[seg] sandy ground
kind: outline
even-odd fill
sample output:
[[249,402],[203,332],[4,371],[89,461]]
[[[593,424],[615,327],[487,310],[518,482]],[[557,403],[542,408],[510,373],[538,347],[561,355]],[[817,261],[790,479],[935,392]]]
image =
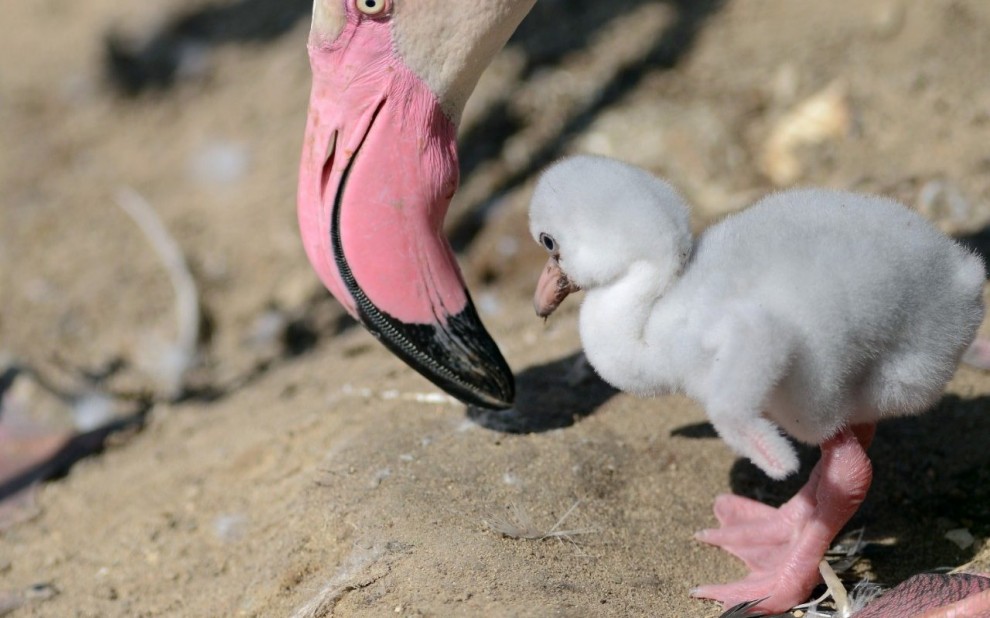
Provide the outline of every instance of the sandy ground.
[[[104,61],[107,31],[144,41],[179,14],[204,8],[199,0],[123,3],[107,0],[39,0],[5,4],[0,35],[0,367],[31,367],[16,393],[21,413],[54,425],[71,425],[69,401],[91,390],[154,394],[142,431],[117,434],[103,454],[85,459],[29,496],[20,522],[0,530],[0,592],[35,592],[17,616],[382,616],[718,616],[717,607],[687,598],[692,585],[742,576],[740,563],[691,540],[693,531],[713,524],[709,505],[716,494],[731,490],[779,504],[801,481],[775,483],[732,455],[714,435],[697,406],[680,397],[637,401],[572,370],[578,346],[573,300],[546,325],[533,316],[529,298],[543,258],[526,233],[525,206],[534,176],[550,159],[576,151],[620,156],[666,175],[695,203],[699,228],[781,184],[799,183],[877,191],[897,196],[955,235],[979,233],[990,220],[990,6],[986,1],[744,0],[672,3],[543,0],[481,82],[462,127],[464,180],[448,222],[478,306],[519,379],[520,403],[514,413],[481,413],[446,399],[352,324],[314,279],[297,238],[293,195],[310,78],[304,46],[309,19],[296,10],[279,36],[194,46],[175,85],[125,98],[108,85]],[[968,563],[989,569],[990,499],[990,375],[963,367],[936,409],[925,416],[883,424],[874,445],[875,486],[849,529],[865,528],[860,562],[847,575],[893,584],[919,571]],[[154,367],[164,344],[176,337],[174,293],[162,263],[116,201],[125,186],[146,198],[183,251],[199,291],[204,323],[197,362],[178,398],[169,398]],[[507,538],[491,529],[520,516],[535,531],[577,531],[540,540]],[[944,535],[962,528],[977,540],[963,549]],[[126,415],[138,404],[120,401],[112,409]],[[803,475],[816,457],[808,448]]]

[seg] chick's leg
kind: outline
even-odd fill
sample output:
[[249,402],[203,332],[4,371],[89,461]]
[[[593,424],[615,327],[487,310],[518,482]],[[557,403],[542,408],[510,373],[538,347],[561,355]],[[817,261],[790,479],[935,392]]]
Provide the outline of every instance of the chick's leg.
[[722,548],[743,560],[751,574],[740,581],[727,584],[701,586],[692,592],[693,596],[716,600],[728,607],[746,601],[765,599],[755,607],[766,611],[783,612],[804,601],[819,579],[818,564],[834,538],[856,511],[865,497],[872,478],[872,469],[865,451],[873,436],[873,425],[860,425],[842,432],[821,445],[822,456],[804,487],[787,503],[776,509],[739,496],[721,496],[716,500],[714,510],[721,527],[700,532],[696,535],[699,540]]

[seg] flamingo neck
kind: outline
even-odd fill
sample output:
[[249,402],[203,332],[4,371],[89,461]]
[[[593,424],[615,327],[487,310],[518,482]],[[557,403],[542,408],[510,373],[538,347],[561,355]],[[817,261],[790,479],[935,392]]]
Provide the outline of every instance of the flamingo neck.
[[644,396],[658,395],[680,388],[683,371],[677,350],[682,347],[679,333],[686,321],[686,313],[675,298],[679,281],[675,272],[648,262],[637,262],[630,267],[626,274],[612,283],[588,291],[581,310],[580,331],[583,345],[589,361],[603,379],[621,390]]
[[460,0],[416,0],[412,2],[396,2],[393,20],[393,30],[397,53],[416,74],[427,83],[440,100],[443,109],[455,124],[459,123],[461,114],[482,73],[535,4],[535,0],[486,0],[482,2],[464,2]]

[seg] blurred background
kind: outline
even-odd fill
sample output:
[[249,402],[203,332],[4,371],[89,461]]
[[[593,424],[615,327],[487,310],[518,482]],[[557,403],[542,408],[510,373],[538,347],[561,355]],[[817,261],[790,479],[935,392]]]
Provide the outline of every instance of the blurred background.
[[[315,278],[301,248],[295,219],[295,188],[310,82],[306,45],[310,0],[34,0],[5,3],[0,21],[0,370],[4,401],[0,440],[30,437],[40,452],[59,452],[67,436],[145,423],[147,415],[219,413],[231,395],[239,398],[227,415],[301,391],[292,408],[322,408],[343,389],[397,383],[431,391],[353,324]],[[545,164],[570,153],[587,152],[619,157],[667,177],[690,201],[697,230],[779,187],[809,184],[885,193],[917,209],[942,229],[980,246],[990,215],[990,4],[982,0],[835,0],[541,0],[484,75],[465,113],[461,129],[462,182],[446,224],[483,318],[517,370],[575,351],[574,302],[549,331],[531,317],[529,302],[543,252],[527,236],[526,204],[534,179]],[[8,499],[107,442],[105,431],[79,443],[61,461],[3,488]],[[166,453],[191,436],[200,422],[187,419],[184,430],[155,437]],[[157,486],[181,504],[189,486],[167,476]],[[964,398],[986,391],[990,382],[973,378],[957,394]],[[22,538],[21,554],[46,545],[43,532]],[[31,519],[43,510],[34,498],[11,519]],[[237,433],[254,431],[233,420],[223,435],[251,442]],[[375,422],[373,416],[352,416],[347,423]],[[19,585],[32,576],[15,570]],[[193,462],[187,474],[210,466]]]
[[[6,7],[0,77],[3,307],[0,338],[5,353],[41,366],[57,356],[70,365],[94,370],[127,361],[113,378],[139,389],[148,372],[135,371],[148,338],[175,339],[175,315],[167,273],[139,229],[118,204],[121,189],[131,189],[148,202],[181,249],[198,289],[202,316],[200,368],[217,375],[197,378],[202,388],[243,371],[257,360],[250,345],[296,320],[288,351],[294,353],[333,333],[325,321],[309,324],[328,299],[303,260],[294,217],[294,191],[310,79],[305,44],[311,5],[307,0],[157,1],[130,7],[113,2],[45,0]],[[818,7],[814,3],[626,0],[611,4],[542,0],[484,76],[466,112],[461,133],[462,188],[451,209],[447,226],[471,277],[490,285],[493,298],[528,289],[531,268],[523,218],[526,193],[535,174],[550,161],[570,152],[591,152],[624,158],[670,178],[689,198],[699,227],[780,186],[814,184],[888,193],[917,208],[953,234],[977,231],[990,217],[990,98],[988,10],[981,2],[926,3],[897,0]]]

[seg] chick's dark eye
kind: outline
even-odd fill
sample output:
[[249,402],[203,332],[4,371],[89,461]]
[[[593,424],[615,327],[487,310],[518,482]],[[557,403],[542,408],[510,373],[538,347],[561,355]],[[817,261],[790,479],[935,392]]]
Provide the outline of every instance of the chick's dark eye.
[[557,250],[557,246],[555,241],[552,236],[541,232],[539,239],[541,243],[546,249],[548,251],[552,253]]

